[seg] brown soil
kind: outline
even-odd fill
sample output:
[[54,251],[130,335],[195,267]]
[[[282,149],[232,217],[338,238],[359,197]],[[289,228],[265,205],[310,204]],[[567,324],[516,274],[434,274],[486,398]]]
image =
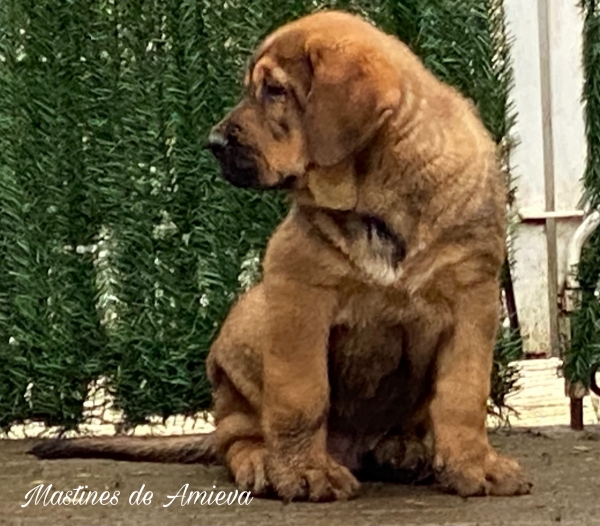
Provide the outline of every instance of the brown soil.
[[[182,506],[180,498],[167,507],[162,507],[188,482],[190,491],[233,491],[223,468],[189,465],[165,465],[92,460],[40,461],[24,453],[33,442],[0,440],[0,525],[80,524],[85,526],[108,525],[231,525],[294,524],[314,526],[393,525],[452,525],[469,526],[482,525],[530,526],[552,524],[587,526],[600,526],[600,429],[597,425],[583,433],[574,433],[564,429],[515,430],[510,433],[494,433],[491,440],[501,450],[519,458],[534,480],[533,493],[528,496],[508,498],[497,497],[465,499],[440,493],[433,487],[418,487],[383,484],[365,484],[359,497],[351,502],[326,504],[296,503],[283,506],[280,502],[255,499],[248,505],[203,505],[199,503]],[[87,484],[89,490],[119,492],[118,505],[47,505],[31,503],[23,508],[26,492],[41,483],[54,485],[51,490],[71,490]],[[129,505],[129,495],[143,485],[154,494],[150,505]]]

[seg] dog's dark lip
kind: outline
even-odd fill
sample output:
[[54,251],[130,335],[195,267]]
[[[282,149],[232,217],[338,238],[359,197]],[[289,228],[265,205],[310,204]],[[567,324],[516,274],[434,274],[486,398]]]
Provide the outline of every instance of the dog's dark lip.
[[235,185],[239,188],[243,188],[260,192],[288,191],[293,189],[298,177],[290,175],[285,177],[278,183],[274,185],[251,184],[247,186]]
[[289,176],[285,176],[277,186],[278,189],[285,190],[289,190],[293,189],[298,179],[298,177],[294,175],[287,175]]

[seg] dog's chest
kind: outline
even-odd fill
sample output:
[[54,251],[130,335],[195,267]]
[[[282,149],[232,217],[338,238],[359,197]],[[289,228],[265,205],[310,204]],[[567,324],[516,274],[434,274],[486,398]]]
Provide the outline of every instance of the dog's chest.
[[402,263],[396,259],[392,252],[394,250],[387,241],[381,239],[376,233],[372,240],[357,243],[354,247],[354,253],[352,255],[352,259],[357,268],[367,282],[383,287],[387,287],[397,282],[403,274]]
[[328,211],[321,211],[314,216],[314,223],[323,235],[339,250],[345,254],[360,280],[381,287],[387,287],[398,281],[403,274],[402,262],[406,256],[406,247],[405,240],[399,235],[391,230],[388,225],[377,216],[352,212]]

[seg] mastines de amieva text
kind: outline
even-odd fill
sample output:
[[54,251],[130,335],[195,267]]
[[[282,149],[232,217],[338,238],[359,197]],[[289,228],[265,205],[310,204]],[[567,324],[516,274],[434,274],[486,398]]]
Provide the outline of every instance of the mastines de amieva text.
[[[48,506],[89,505],[116,506],[119,502],[120,491],[105,491],[101,493],[96,491],[88,490],[88,486],[81,485],[71,490],[65,491],[53,490],[53,485],[41,483],[34,487],[25,494],[25,503],[20,506],[26,508],[29,504]],[[176,494],[167,496],[168,502],[162,506],[167,508],[178,500],[181,506],[193,504],[208,505],[248,505],[253,499],[250,491],[214,491],[217,487],[213,485],[213,491],[195,491],[189,489],[189,484],[185,483]],[[128,501],[130,505],[151,505],[153,495],[151,491],[144,492],[145,484],[139,490],[132,492]]]

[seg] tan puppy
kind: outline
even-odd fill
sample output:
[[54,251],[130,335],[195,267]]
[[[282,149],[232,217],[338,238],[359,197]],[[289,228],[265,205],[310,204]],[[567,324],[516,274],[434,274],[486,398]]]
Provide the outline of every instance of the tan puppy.
[[431,467],[441,485],[463,496],[524,494],[531,488],[516,461],[497,454],[489,444],[485,424],[499,303],[499,273],[504,257],[505,212],[504,187],[495,156],[495,146],[471,104],[450,87],[438,81],[402,43],[358,18],[341,12],[319,12],[283,26],[267,38],[254,54],[246,76],[244,97],[211,133],[210,146],[221,164],[224,177],[238,187],[288,187],[294,205],[268,243],[262,282],[241,297],[230,313],[208,356],[208,373],[214,388],[216,432],[203,440],[180,439],[171,450],[152,441],[68,441],[38,447],[33,452],[45,458],[78,455],[158,460],[207,461],[209,449],[226,463],[239,486],[260,493],[273,490],[283,499],[331,500],[351,497],[359,487],[355,475],[368,465],[415,469],[423,475]]

